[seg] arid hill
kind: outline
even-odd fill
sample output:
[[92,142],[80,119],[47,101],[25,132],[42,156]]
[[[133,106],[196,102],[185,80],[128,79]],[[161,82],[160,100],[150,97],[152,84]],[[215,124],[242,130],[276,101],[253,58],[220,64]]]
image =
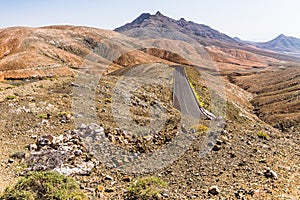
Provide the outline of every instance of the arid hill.
[[[134,47],[131,43],[135,44],[134,39],[132,39],[112,31],[86,27],[64,26],[47,26],[49,27],[35,28],[19,27],[0,29],[0,79],[18,79],[63,76],[71,76],[78,70],[96,70],[104,73],[108,73],[125,66],[130,66],[143,63],[160,62],[164,62],[170,64],[171,62],[154,57]],[[118,41],[124,42],[119,45]]]

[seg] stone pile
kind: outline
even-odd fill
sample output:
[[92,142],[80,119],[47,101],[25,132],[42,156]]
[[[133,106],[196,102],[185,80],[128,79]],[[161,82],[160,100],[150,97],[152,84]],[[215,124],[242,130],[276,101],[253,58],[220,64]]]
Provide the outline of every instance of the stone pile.
[[56,136],[47,135],[37,138],[36,143],[32,144],[28,146],[30,152],[28,157],[25,160],[28,166],[27,171],[31,171],[52,170],[65,175],[77,174],[82,175],[87,175],[91,173],[92,169],[98,165],[98,161],[94,158],[87,148],[82,140],[75,130],[71,131],[67,134]]

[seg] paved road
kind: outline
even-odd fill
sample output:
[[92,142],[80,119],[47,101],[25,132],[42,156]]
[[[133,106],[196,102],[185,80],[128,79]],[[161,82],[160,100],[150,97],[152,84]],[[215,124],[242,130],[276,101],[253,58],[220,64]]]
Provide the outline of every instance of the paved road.
[[184,67],[182,66],[177,66],[175,67],[174,78],[174,82],[173,101],[174,107],[181,111],[182,114],[185,114],[195,118],[198,119],[202,118],[207,119],[213,119],[214,117],[209,113],[202,108],[200,107],[192,90],[186,77]]

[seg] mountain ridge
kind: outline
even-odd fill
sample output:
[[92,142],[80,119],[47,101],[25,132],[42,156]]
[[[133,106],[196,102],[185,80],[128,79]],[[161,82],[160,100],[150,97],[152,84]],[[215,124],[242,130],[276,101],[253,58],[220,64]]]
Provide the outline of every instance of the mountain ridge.
[[[162,14],[162,13],[158,11],[153,16],[149,13],[143,13],[133,21],[113,30],[134,38],[143,39],[149,39],[163,37],[169,39],[182,40],[190,43],[192,42],[196,42],[204,46],[217,46],[223,48],[231,48],[244,50],[264,56],[276,58],[282,60],[294,61],[295,60],[300,61],[300,39],[298,43],[297,38],[292,37],[288,37],[287,43],[279,42],[279,44],[274,44],[274,41],[260,43],[256,42],[244,41],[236,37],[231,37],[214,29],[209,26],[191,21],[188,21],[183,18],[176,20]],[[296,45],[293,45],[293,41],[296,41]]]
[[[148,13],[143,13],[133,21],[126,24],[115,29],[114,31],[122,33],[126,35],[130,30],[134,29],[145,28],[158,27],[168,29],[178,30],[178,31],[187,35],[192,38],[197,40],[201,39],[216,40],[238,44],[234,39],[208,26],[203,24],[199,24],[192,21],[187,21],[183,18],[176,20],[166,16],[161,13],[162,12],[157,11],[156,14],[152,15]],[[137,34],[135,37],[139,37]]]
[[257,47],[273,51],[284,53],[289,53],[296,54],[300,55],[300,39],[299,39],[295,37],[287,36],[283,34],[280,34],[280,35],[273,39],[267,42],[255,43],[255,44]]

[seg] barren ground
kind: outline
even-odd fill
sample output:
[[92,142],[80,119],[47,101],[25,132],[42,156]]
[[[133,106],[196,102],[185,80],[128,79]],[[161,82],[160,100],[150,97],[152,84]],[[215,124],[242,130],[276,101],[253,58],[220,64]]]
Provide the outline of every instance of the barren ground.
[[[300,184],[298,178],[300,174],[299,133],[296,128],[284,133],[275,129],[263,122],[250,112],[252,106],[246,103],[247,99],[243,102],[236,102],[237,96],[247,93],[239,93],[231,84],[227,83],[232,95],[229,99],[226,116],[227,123],[218,140],[218,148],[209,152],[203,157],[198,157],[203,145],[203,140],[208,133],[194,133],[196,138],[186,152],[172,164],[150,174],[157,176],[166,181],[168,185],[164,193],[166,199],[239,199],[243,198],[248,199],[298,199],[300,195]],[[1,138],[0,142],[1,152],[1,173],[0,182],[1,190],[15,182],[22,167],[18,160],[8,163],[9,155],[17,151],[24,150],[25,146],[34,142],[32,136],[49,134],[58,135],[75,128],[74,118],[64,121],[61,117],[61,113],[66,112],[73,113],[72,106],[73,89],[72,84],[77,81],[73,78],[58,78],[28,83],[20,83],[15,86],[8,88],[3,85],[0,97],[1,116],[0,123]],[[149,123],[149,118],[144,109],[154,101],[159,102],[166,111],[166,117],[171,120],[165,127],[165,131],[155,133],[159,139],[152,143],[147,143],[147,137],[124,146],[119,140],[111,141],[116,145],[132,151],[156,151],[168,144],[174,135],[170,135],[170,128],[175,132],[178,127],[177,117],[178,113],[171,105],[171,93],[167,84],[171,84],[173,79],[165,79],[169,81],[153,87],[144,86],[135,91],[128,105],[134,122],[139,125]],[[89,196],[96,198],[109,199],[123,199],[128,185],[138,178],[149,174],[139,174],[127,173],[110,168],[103,163],[89,176],[75,176]],[[114,118],[111,113],[112,103],[111,95],[117,83],[121,83],[120,78],[126,83],[126,77],[112,76],[105,76],[100,82],[98,89],[99,95],[96,99],[96,105],[99,121],[106,129],[107,133],[113,135],[116,124],[112,122]],[[208,188],[215,185],[220,189],[220,194],[213,196],[208,193]],[[277,173],[278,178],[269,178],[264,175],[268,167]],[[263,131],[270,135],[269,139],[258,138],[258,131]],[[110,192],[99,191],[99,186],[112,189]],[[125,175],[132,177],[129,183],[123,181]],[[16,96],[14,98],[6,99],[10,95]],[[164,68],[172,73],[171,68]],[[202,84],[196,80],[192,80],[196,83]],[[107,174],[112,178],[107,180]],[[136,148],[139,144],[142,148]],[[198,122],[206,124],[208,122]]]

